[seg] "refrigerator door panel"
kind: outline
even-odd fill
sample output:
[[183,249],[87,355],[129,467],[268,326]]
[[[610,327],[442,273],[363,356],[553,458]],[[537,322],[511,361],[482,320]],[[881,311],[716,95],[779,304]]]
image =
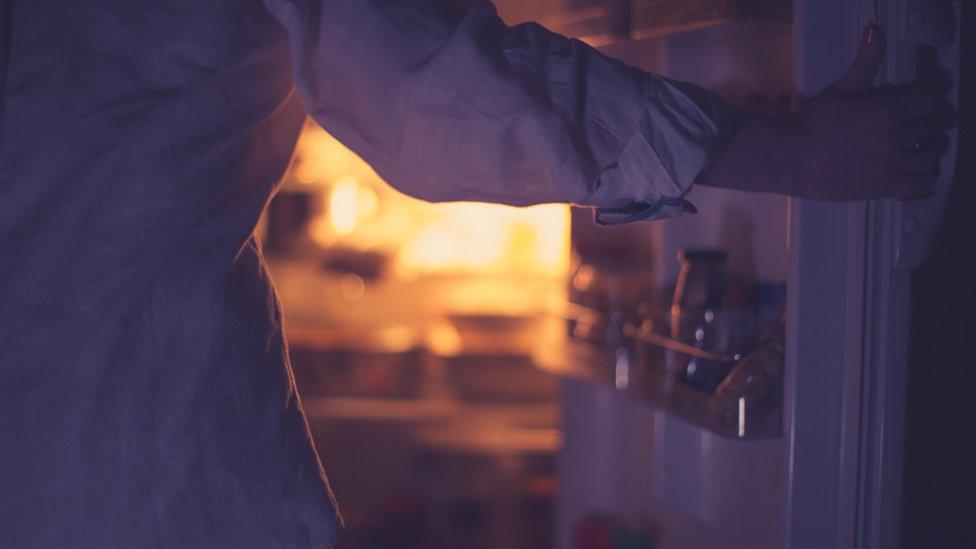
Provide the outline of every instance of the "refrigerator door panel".
[[[878,208],[864,203],[834,204],[791,199],[790,264],[787,337],[788,365],[784,389],[789,441],[789,484],[785,547],[793,549],[855,548],[863,522],[859,486],[863,478],[862,442],[867,432],[862,411],[863,399],[873,380],[864,377],[866,340],[885,336],[872,327],[866,307],[881,304],[875,293],[892,269],[869,264],[867,258],[876,248],[877,235],[884,236],[885,215],[877,216]],[[856,52],[861,27],[874,13],[864,3],[845,0],[799,0],[794,3],[796,82],[801,95],[811,96],[830,86],[848,65]]]
[[[790,200],[790,239],[791,259],[788,284],[787,363],[784,391],[789,470],[785,547],[794,549],[851,548],[854,540],[859,436],[864,289],[867,274],[863,266],[866,213],[865,204],[836,204]],[[860,28],[858,3],[845,0],[798,0],[794,2],[794,55],[796,84],[802,96],[812,96],[832,84],[849,63],[856,49]]]

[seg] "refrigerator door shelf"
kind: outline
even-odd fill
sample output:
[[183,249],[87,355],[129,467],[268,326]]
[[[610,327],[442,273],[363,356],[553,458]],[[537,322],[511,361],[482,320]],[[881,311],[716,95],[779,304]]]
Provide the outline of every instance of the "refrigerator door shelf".
[[782,379],[784,355],[782,343],[768,342],[753,345],[740,357],[705,357],[728,362],[728,372],[716,390],[708,392],[683,381],[675,366],[684,366],[697,350],[680,348],[681,343],[655,332],[645,324],[640,327],[628,324],[623,327],[624,338],[615,349],[570,338],[538,346],[532,357],[536,367],[560,376],[580,379],[608,387],[630,400],[648,405],[659,412],[728,439],[745,440],[779,438],[782,433]]
[[[947,71],[951,80],[947,98],[952,108],[958,111],[959,27],[961,2],[957,0],[949,4],[935,0],[906,0],[892,3],[887,27],[895,30],[896,40],[890,41],[885,78],[890,83],[914,80],[917,47],[921,45],[937,48],[939,64]],[[931,197],[905,200],[897,202],[895,216],[897,221],[895,261],[898,268],[916,268],[925,262],[939,231],[948,200],[950,186],[954,177],[957,153],[957,129],[949,128],[947,149],[940,162],[940,173]]]

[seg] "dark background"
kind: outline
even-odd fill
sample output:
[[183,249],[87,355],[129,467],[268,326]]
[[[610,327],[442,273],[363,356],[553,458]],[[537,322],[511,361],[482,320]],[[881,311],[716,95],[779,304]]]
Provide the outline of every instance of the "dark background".
[[965,9],[962,20],[962,58],[959,123],[959,160],[946,221],[930,261],[913,274],[912,318],[906,436],[902,532],[902,549],[976,549],[976,370],[976,124],[974,111],[976,54],[976,4],[964,1]]

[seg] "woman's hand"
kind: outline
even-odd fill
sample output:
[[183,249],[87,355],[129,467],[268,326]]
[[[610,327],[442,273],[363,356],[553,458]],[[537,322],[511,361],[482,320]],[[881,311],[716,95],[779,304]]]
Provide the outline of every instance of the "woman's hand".
[[871,85],[883,56],[884,44],[880,30],[872,24],[865,29],[860,51],[850,67],[835,85],[804,103],[793,116],[781,120],[743,113],[727,146],[701,178],[702,184],[747,190],[782,193],[803,198],[836,201],[910,197],[927,194],[936,177],[940,153],[935,142],[935,131],[930,120],[939,100],[937,94],[912,87],[886,92],[872,90]]

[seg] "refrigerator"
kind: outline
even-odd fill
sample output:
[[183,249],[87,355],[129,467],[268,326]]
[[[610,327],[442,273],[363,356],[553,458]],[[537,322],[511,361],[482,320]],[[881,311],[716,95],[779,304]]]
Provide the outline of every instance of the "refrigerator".
[[[583,247],[621,239],[644,250],[655,287],[666,287],[679,273],[675,252],[688,247],[721,247],[728,253],[730,269],[745,271],[754,279],[785,285],[785,337],[781,399],[772,422],[753,431],[740,410],[738,427],[723,428],[690,418],[673,398],[663,407],[660,401],[620,382],[619,376],[563,376],[560,390],[563,443],[559,461],[559,495],[555,528],[558,548],[586,546],[581,532],[594,517],[604,517],[657,549],[890,548],[899,547],[911,278],[912,270],[924,264],[943,217],[955,167],[955,134],[952,130],[934,195],[921,200],[828,203],[698,188],[689,197],[700,213],[603,234],[582,228],[573,241]],[[794,104],[830,86],[852,60],[865,22],[876,21],[887,35],[887,54],[876,83],[901,84],[936,66],[951,78],[946,100],[957,104],[959,3],[930,0],[797,0],[793,2],[684,2],[677,11],[666,2],[566,2],[542,23],[582,37],[613,56],[668,77],[694,82],[733,95],[739,90],[756,91],[771,107],[786,93]],[[675,14],[667,23],[643,27],[642,11]]]

